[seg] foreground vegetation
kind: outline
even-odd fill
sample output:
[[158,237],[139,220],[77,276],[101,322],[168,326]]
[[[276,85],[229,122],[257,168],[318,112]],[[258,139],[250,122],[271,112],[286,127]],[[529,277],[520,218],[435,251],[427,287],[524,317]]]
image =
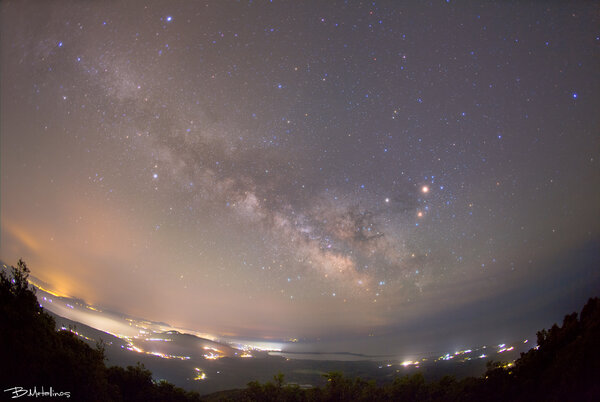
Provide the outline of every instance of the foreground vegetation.
[[497,362],[488,365],[488,371],[480,378],[470,377],[460,380],[447,376],[436,382],[427,383],[421,373],[394,379],[393,383],[377,386],[375,382],[348,378],[339,373],[326,374],[327,381],[325,387],[304,390],[295,385],[286,385],[281,374],[265,384],[251,381],[246,390],[224,398],[214,393],[214,400],[285,401],[498,401],[600,401],[600,298],[590,298],[578,316],[576,312],[566,316],[561,327],[555,323],[549,331],[543,330],[537,333],[538,347],[530,350],[514,362],[508,363]]
[[[378,386],[375,382],[345,377],[342,373],[328,373],[324,387],[303,389],[293,384],[286,384],[283,374],[276,375],[273,381],[262,384],[256,381],[249,383],[246,389],[221,392],[201,398],[197,393],[189,392],[165,382],[154,382],[150,371],[142,365],[123,367],[106,367],[103,345],[92,348],[68,331],[56,331],[54,319],[43,310],[36,298],[34,289],[28,284],[29,269],[21,259],[16,268],[12,266],[10,274],[0,269],[0,382],[3,390],[18,387],[29,389],[52,386],[55,392],[69,392],[70,400],[110,401],[254,401],[519,401],[600,401],[600,298],[591,298],[579,315],[575,313],[565,316],[562,326],[555,325],[549,330],[539,331],[537,335],[538,348],[530,350],[513,363],[493,363],[483,377],[470,377],[460,380],[447,376],[436,382],[426,382],[422,374],[396,378],[392,383]],[[3,393],[1,398],[8,399],[10,394]]]
[[[49,392],[50,385],[55,393],[68,392],[69,400],[108,401],[197,401],[201,400],[198,394],[185,391],[166,382],[153,382],[151,372],[140,365],[126,367],[106,367],[103,346],[98,344],[96,349],[92,348],[69,331],[56,331],[54,319],[42,309],[36,298],[34,290],[28,283],[29,270],[24,262],[19,260],[17,267],[11,267],[11,273],[0,270],[0,368],[1,399],[7,399],[16,394],[3,391],[15,387],[40,392],[43,385],[45,392]],[[52,400],[59,399],[51,396]]]
[[591,298],[577,317],[577,312],[566,316],[561,327],[555,324],[548,331],[542,330],[537,333],[538,347],[530,350],[514,362],[508,363],[497,362],[489,364],[487,372],[480,378],[470,377],[460,380],[447,376],[436,382],[427,383],[421,373],[394,379],[393,383],[377,386],[374,381],[348,378],[339,373],[330,373],[326,375],[327,382],[323,388],[301,389],[296,385],[285,385],[283,375],[275,376],[273,381],[262,384],[252,381],[246,389],[234,395],[213,394],[211,400],[283,401],[494,401],[600,401],[600,298]]

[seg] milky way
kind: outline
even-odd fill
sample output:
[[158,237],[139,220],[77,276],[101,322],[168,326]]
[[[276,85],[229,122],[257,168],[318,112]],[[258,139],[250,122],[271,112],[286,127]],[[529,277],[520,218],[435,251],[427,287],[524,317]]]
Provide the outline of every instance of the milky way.
[[[434,1],[425,3],[369,2],[122,2],[8,2],[2,2],[2,259],[9,264],[23,256],[38,277],[59,291],[113,309],[198,330],[249,336],[302,337],[387,334],[411,326],[430,333],[442,317],[462,312],[476,333],[477,319],[500,314],[499,322],[481,322],[482,327],[512,323],[512,331],[545,306],[569,308],[575,294],[584,300],[599,276],[588,260],[598,261],[599,193],[598,7],[591,2],[560,4]],[[588,256],[577,266],[556,265],[582,253]]]

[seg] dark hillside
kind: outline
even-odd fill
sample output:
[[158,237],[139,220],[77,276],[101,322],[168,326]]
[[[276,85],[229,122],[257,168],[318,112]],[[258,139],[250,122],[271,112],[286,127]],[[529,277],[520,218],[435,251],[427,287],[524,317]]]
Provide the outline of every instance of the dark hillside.
[[[432,382],[427,382],[422,373],[397,377],[388,383],[378,384],[373,380],[346,377],[342,372],[330,372],[324,375],[324,386],[307,389],[296,384],[287,384],[282,373],[265,383],[251,381],[246,389],[225,391],[205,396],[204,400],[257,401],[504,401],[600,401],[600,299],[592,297],[579,314],[573,313],[565,317],[562,326],[554,325],[548,330],[540,330],[537,335],[538,346],[521,355],[514,363],[497,362],[489,365],[484,376],[459,379],[447,376]],[[142,365],[123,367],[105,367],[104,345],[99,344],[92,348],[69,331],[56,331],[54,319],[42,309],[36,298],[34,289],[26,282],[30,271],[22,260],[16,267],[11,267],[11,272],[0,271],[0,354],[2,361],[0,368],[0,380],[3,391],[1,398],[7,400],[24,392],[34,396],[51,396],[55,399],[62,398],[85,401],[201,401],[198,393],[188,392],[169,383],[153,381],[151,372]]]
[[600,313],[600,298],[590,298],[579,316],[575,313],[566,316],[561,327],[555,324],[551,329],[538,332],[538,347],[530,350],[513,363],[498,362],[490,364],[484,377],[468,377],[460,380],[447,376],[437,381],[427,383],[421,373],[397,378],[391,383],[377,386],[374,381],[346,377],[339,372],[325,374],[326,386],[304,390],[293,384],[285,384],[283,375],[275,376],[273,381],[265,383],[251,382],[245,390],[223,392],[205,396],[209,400],[296,401],[504,401],[600,401]]
[[[53,393],[63,393],[63,398],[80,401],[188,401],[199,400],[198,394],[190,393],[164,382],[154,383],[150,372],[142,366],[116,367],[106,368],[104,361],[104,352],[102,344],[93,349],[69,331],[55,331],[55,320],[41,308],[32,289],[28,283],[29,270],[23,261],[19,261],[17,267],[11,267],[11,272],[0,271],[0,354],[2,357],[0,383],[4,392],[0,398],[10,399],[27,390],[33,393],[49,393],[51,388]],[[37,394],[41,396],[56,396]]]

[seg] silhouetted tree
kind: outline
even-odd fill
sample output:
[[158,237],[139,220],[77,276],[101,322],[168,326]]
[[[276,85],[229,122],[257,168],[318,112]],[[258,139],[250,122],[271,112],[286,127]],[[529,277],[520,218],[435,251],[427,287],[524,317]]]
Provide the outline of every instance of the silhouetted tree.
[[70,400],[85,401],[180,401],[200,400],[198,393],[190,393],[166,383],[153,384],[151,373],[142,366],[123,368],[117,367],[105,368],[104,346],[101,341],[95,349],[86,344],[69,331],[56,331],[54,319],[43,310],[35,295],[35,288],[29,285],[28,280],[30,271],[25,263],[20,259],[16,267],[11,267],[9,272],[0,268],[0,385],[2,390],[17,386],[27,389],[44,386],[47,392],[51,386],[55,392],[70,392]]
[[478,378],[470,377],[457,381],[452,377],[444,377],[437,382],[427,383],[421,373],[397,378],[390,384],[378,387],[373,383],[358,378],[353,380],[338,372],[327,373],[325,386],[307,390],[295,389],[295,395],[283,393],[283,377],[275,377],[276,382],[263,385],[257,382],[250,382],[244,396],[245,400],[344,401],[459,401],[463,402],[496,401],[600,401],[600,299],[592,298],[587,302],[578,318],[576,312],[565,316],[562,326],[554,325],[548,330],[543,329],[537,333],[538,347],[530,350],[512,364],[500,362],[490,362],[484,375]]
[[[592,298],[584,306],[579,316],[575,313],[565,316],[562,326],[554,325],[548,330],[543,329],[537,333],[538,347],[530,350],[509,366],[505,363],[490,363],[485,374],[480,378],[469,377],[458,381],[451,377],[445,377],[436,382],[427,383],[421,373],[397,378],[391,383],[378,387],[375,382],[357,378],[351,379],[338,372],[327,373],[325,386],[305,390],[294,384],[286,384],[284,375],[280,373],[263,385],[256,381],[250,382],[245,390],[228,399],[247,401],[462,401],[600,401],[600,299]],[[104,345],[100,342],[94,350],[69,331],[56,331],[54,319],[43,310],[36,298],[34,288],[28,284],[29,268],[20,259],[16,267],[11,267],[9,272],[0,268],[0,384],[4,389],[14,386],[30,387],[48,384],[58,391],[70,391],[73,400],[106,401],[199,401],[198,393],[187,392],[166,382],[154,382],[150,371],[142,365],[106,368],[104,361]]]

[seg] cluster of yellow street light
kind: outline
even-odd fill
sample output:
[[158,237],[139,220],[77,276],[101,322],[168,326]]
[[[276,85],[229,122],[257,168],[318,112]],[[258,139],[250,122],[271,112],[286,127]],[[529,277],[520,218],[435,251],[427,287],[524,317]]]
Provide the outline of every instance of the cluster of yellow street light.
[[198,368],[193,369],[195,370],[196,374],[194,378],[195,381],[204,380],[208,377],[206,376],[205,372],[202,369]]

